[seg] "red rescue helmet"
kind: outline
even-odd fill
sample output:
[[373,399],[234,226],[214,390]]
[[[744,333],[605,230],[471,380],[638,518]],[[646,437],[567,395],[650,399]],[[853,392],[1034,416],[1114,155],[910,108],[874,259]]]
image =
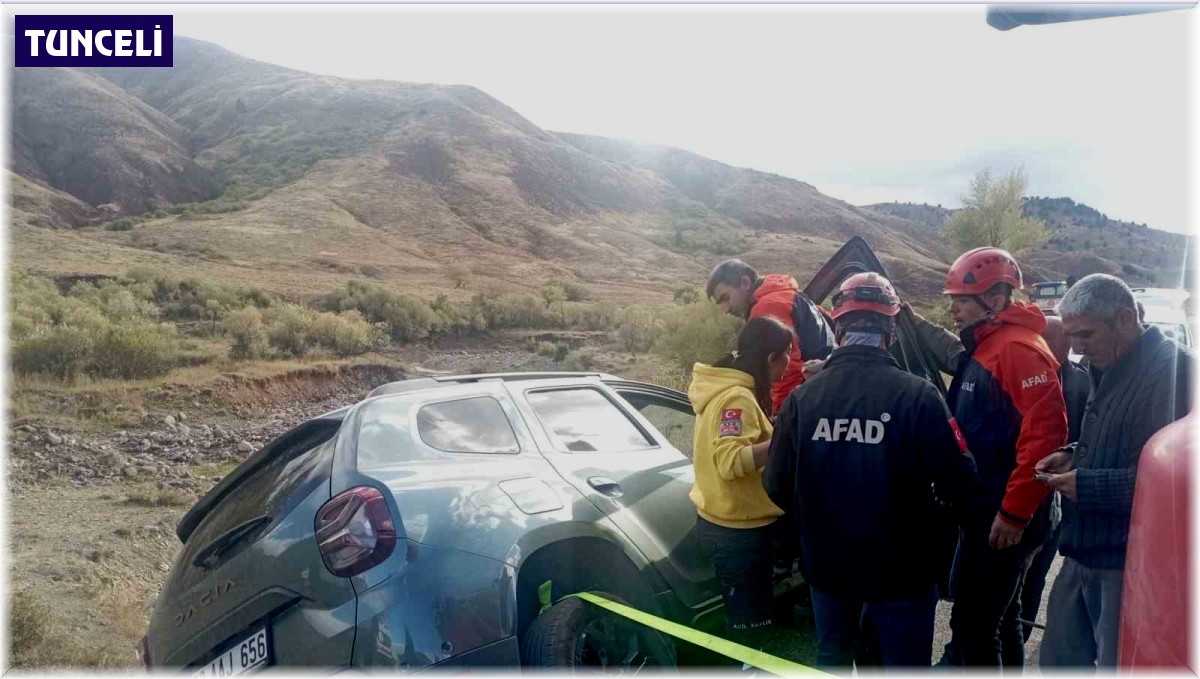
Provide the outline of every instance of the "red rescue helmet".
[[1007,283],[1015,289],[1022,288],[1022,278],[1020,270],[1015,260],[1007,251],[993,247],[979,247],[966,252],[955,261],[948,273],[943,294],[952,295],[982,295],[998,283]]
[[832,298],[833,310],[831,316],[835,320],[847,313],[858,311],[866,311],[892,317],[900,311],[900,301],[889,280],[873,271],[852,275],[843,282]]

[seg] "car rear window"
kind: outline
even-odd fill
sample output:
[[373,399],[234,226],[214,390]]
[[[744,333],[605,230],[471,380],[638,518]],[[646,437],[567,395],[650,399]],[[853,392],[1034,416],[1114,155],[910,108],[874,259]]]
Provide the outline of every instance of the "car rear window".
[[332,464],[332,439],[340,427],[340,420],[319,420],[308,422],[270,443],[251,458],[247,463],[259,465],[250,469],[209,508],[195,530],[187,539],[185,550],[189,555],[203,548],[231,528],[261,516],[268,516],[275,520],[287,515],[296,504],[329,478]]
[[590,388],[579,388],[532,392],[527,395],[528,400],[553,440],[556,449],[565,452],[613,452],[642,450],[654,447],[654,443],[617,406],[598,390]]
[[518,453],[520,449],[515,433],[499,402],[492,397],[484,396],[431,404],[422,407],[417,414],[418,431],[422,441],[433,448],[446,452],[463,453],[494,453],[507,454]]

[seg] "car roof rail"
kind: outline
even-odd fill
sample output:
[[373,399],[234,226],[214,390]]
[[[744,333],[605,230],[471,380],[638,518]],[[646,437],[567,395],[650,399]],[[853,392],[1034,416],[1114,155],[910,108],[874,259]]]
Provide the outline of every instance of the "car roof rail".
[[522,381],[563,378],[596,377],[602,379],[617,379],[613,375],[595,371],[547,371],[545,372],[527,372],[489,373],[473,375],[440,376],[432,378],[438,382],[459,383],[471,383],[485,381]]
[[560,371],[558,372],[529,372],[491,373],[412,378],[383,384],[368,393],[367,398],[418,391],[435,387],[445,384],[467,384],[483,382],[497,382],[520,381],[565,378],[594,377],[604,380],[620,379],[610,374],[599,372],[576,372]]

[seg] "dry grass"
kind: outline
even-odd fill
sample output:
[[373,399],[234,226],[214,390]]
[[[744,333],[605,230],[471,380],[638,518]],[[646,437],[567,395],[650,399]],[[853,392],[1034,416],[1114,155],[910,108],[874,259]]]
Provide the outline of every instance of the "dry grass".
[[[73,635],[67,625],[44,599],[28,590],[14,592],[11,598],[9,619],[11,633],[10,660],[14,669],[35,668],[39,670],[77,668],[113,669],[132,668],[137,664],[132,644],[129,648],[120,648],[81,641]],[[132,624],[126,609],[121,609],[119,624],[125,626]],[[135,639],[142,633],[136,632]]]
[[194,504],[197,499],[192,493],[172,488],[159,489],[152,486],[145,485],[129,489],[122,504],[144,507],[188,507]]

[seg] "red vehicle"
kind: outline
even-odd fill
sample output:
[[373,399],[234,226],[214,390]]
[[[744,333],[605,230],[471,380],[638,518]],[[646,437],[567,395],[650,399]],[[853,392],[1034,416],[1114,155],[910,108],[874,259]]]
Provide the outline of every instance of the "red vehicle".
[[1195,453],[1193,430],[1194,414],[1161,429],[1147,444],[1140,457],[1128,543],[1122,607],[1118,662],[1121,668],[1181,668],[1191,666],[1189,653],[1190,621],[1190,459]]

